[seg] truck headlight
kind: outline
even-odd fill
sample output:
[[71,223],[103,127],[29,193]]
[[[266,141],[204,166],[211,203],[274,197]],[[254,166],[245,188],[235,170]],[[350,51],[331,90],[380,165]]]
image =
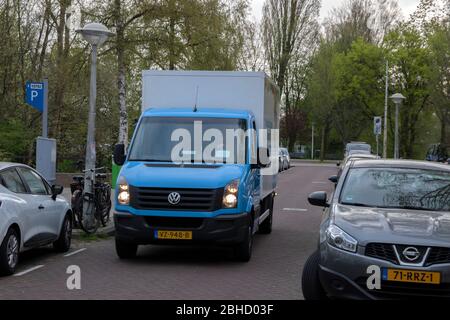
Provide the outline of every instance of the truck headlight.
[[238,200],[239,180],[234,180],[231,182],[225,187],[224,192],[223,199],[222,203],[225,208],[236,208],[237,206]]
[[352,252],[356,252],[358,243],[357,240],[335,225],[330,225],[326,231],[327,242],[331,245],[337,248],[347,251]]
[[117,195],[118,203],[121,205],[128,205],[130,201],[129,185],[123,177],[121,177],[120,179],[119,177],[118,190],[118,197]]

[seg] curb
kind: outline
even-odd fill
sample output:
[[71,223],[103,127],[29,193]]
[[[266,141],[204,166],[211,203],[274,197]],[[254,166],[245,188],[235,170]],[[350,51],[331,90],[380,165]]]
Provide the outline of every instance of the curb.
[[[115,233],[115,229],[114,225],[110,225],[110,226],[103,227],[98,229],[96,233],[92,234],[94,235],[99,236],[113,236]],[[84,231],[81,229],[73,229],[72,234],[74,236],[79,236],[84,234]]]

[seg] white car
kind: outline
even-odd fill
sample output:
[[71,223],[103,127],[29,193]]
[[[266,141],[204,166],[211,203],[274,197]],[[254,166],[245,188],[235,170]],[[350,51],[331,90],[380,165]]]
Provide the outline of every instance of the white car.
[[72,233],[72,213],[69,203],[60,195],[64,188],[60,186],[52,186],[34,170],[26,165],[0,162],[0,275],[10,275],[14,273],[17,266],[20,252],[42,246],[52,244],[56,251],[65,252],[70,249]]

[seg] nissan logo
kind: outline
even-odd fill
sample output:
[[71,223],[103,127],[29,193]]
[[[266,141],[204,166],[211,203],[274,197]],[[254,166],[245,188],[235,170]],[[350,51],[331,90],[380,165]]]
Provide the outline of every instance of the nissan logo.
[[180,201],[181,199],[181,195],[177,192],[173,192],[168,195],[168,202],[173,205],[177,205]]
[[415,261],[420,257],[420,253],[418,249],[414,247],[406,247],[408,248],[404,249],[402,253],[405,258],[410,261]]

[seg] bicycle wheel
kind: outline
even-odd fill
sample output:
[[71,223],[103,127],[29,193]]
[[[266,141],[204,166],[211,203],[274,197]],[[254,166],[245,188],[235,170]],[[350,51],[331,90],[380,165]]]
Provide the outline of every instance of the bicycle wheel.
[[103,184],[96,188],[97,196],[97,206],[96,204],[98,218],[103,226],[106,226],[110,219],[110,211],[112,206],[111,199],[111,190],[110,186],[106,184]]
[[[82,218],[80,225],[81,229],[87,234],[91,234],[95,233],[98,229],[100,225],[100,220],[95,210],[94,211],[94,216],[91,222],[88,221],[88,219],[85,219],[85,215],[83,213],[81,214]],[[86,201],[88,206],[95,206],[95,202],[91,200],[91,201],[83,199],[83,206]]]
[[72,209],[72,210],[74,214],[74,228],[81,228],[82,214],[83,207],[82,204],[82,191],[80,190],[75,190],[73,193],[71,201]]

